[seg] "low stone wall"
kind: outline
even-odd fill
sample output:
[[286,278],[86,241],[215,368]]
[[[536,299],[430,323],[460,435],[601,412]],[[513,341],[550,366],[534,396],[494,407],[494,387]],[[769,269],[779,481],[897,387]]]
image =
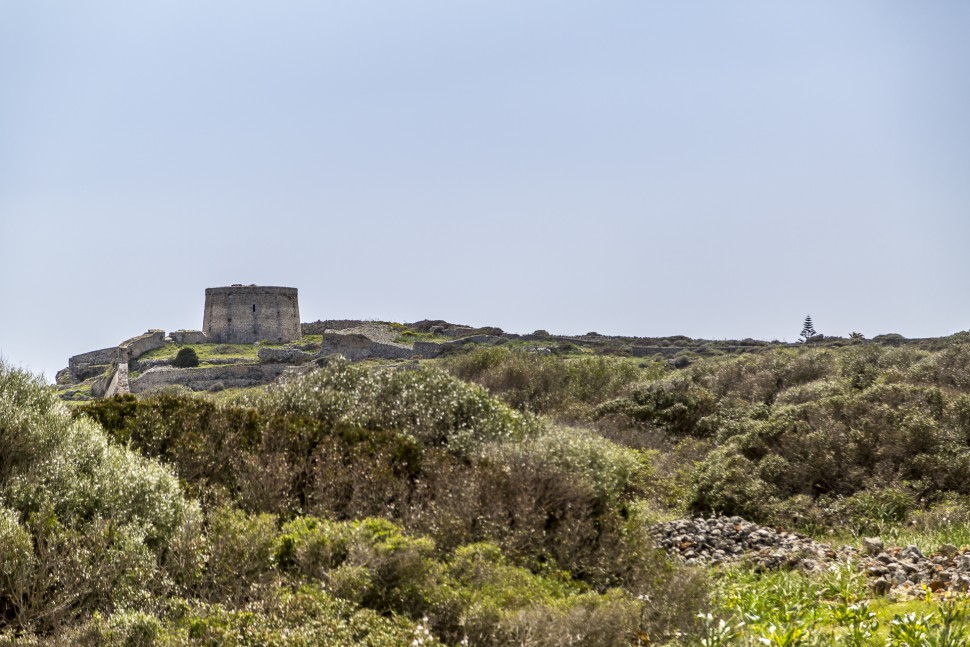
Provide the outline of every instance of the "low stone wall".
[[[660,355],[665,358],[673,356],[685,350],[684,348],[677,347],[641,346],[632,346],[630,349],[630,355],[634,357],[651,357],[656,355]],[[687,350],[695,350],[693,349],[686,349]]]
[[357,327],[366,322],[359,320],[327,320],[319,321],[314,322],[301,323],[302,335],[320,335],[329,330],[342,330]]
[[135,360],[128,363],[129,371],[140,373],[159,366],[171,366],[173,359],[147,359],[143,360]]
[[195,330],[178,330],[170,333],[169,336],[173,342],[179,345],[208,343],[208,337],[204,332]]
[[77,383],[89,378],[106,373],[108,367],[128,362],[151,350],[165,346],[165,331],[155,329],[149,331],[144,334],[130,339],[115,347],[106,348],[70,357],[66,375],[62,370],[58,375],[58,384]]
[[169,367],[156,367],[129,381],[131,393],[140,393],[156,388],[175,385],[180,385],[196,391],[213,391],[229,388],[251,387],[271,383],[279,377],[287,367],[282,364],[249,364],[187,369],[180,369]]
[[141,335],[122,342],[119,347],[126,356],[123,361],[130,361],[137,358],[143,354],[152,350],[165,346],[165,331],[157,329],[153,329]]
[[413,357],[415,353],[412,349],[401,346],[376,342],[361,334],[324,333],[323,342],[319,355],[324,356],[335,354],[343,355],[347,360],[354,361],[371,358],[390,359],[407,359]]
[[444,344],[435,342],[421,341],[416,341],[413,345],[413,350],[415,354],[427,359],[438,357],[444,352]]
[[469,344],[496,345],[502,344],[508,342],[508,338],[503,336],[486,335],[482,334],[463,337],[442,343],[437,342],[419,341],[414,342],[413,349],[415,355],[419,355],[423,358],[432,358],[458,350]]
[[[630,347],[630,354],[634,357],[648,357],[656,355],[661,355],[664,357],[670,357],[684,351],[688,351],[700,354],[704,354],[708,350],[701,346],[686,347],[678,346],[640,346],[634,345]],[[726,353],[758,352],[763,346],[751,345],[740,345],[738,346],[716,346],[715,350]]]
[[70,371],[72,378],[71,382],[76,384],[84,381],[90,378],[99,376],[103,374],[116,364],[83,364]]

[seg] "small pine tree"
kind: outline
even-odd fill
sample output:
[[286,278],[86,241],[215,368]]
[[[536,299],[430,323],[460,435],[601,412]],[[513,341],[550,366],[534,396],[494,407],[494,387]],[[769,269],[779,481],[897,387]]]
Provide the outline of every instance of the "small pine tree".
[[187,368],[199,366],[200,361],[194,349],[190,347],[186,347],[179,350],[172,364],[174,367],[181,368]]
[[803,328],[800,334],[804,342],[808,341],[818,333],[814,329],[811,316],[807,315],[804,321]]

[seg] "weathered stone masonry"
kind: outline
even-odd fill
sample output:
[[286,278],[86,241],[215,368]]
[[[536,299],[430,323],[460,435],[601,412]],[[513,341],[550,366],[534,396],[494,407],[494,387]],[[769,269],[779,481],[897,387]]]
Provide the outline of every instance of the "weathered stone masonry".
[[296,341],[301,338],[301,330],[297,288],[283,287],[252,286],[233,285],[229,287],[209,288],[205,290],[205,302],[203,330],[210,342],[225,343],[251,343],[264,340],[279,343]]

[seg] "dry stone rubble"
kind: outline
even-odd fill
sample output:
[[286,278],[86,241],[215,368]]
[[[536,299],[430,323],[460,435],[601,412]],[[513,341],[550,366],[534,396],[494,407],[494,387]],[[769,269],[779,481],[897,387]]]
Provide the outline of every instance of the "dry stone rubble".
[[878,595],[891,594],[895,595],[922,594],[927,589],[933,592],[953,591],[966,592],[970,589],[970,547],[945,544],[932,554],[926,556],[914,545],[903,547],[886,547],[880,538],[864,538],[861,549],[851,546],[833,547],[797,533],[776,530],[734,517],[723,517],[682,519],[655,525],[649,529],[655,544],[688,565],[712,565],[743,561],[760,570],[797,569],[811,572],[823,570],[838,564],[852,564],[868,576],[870,588]]

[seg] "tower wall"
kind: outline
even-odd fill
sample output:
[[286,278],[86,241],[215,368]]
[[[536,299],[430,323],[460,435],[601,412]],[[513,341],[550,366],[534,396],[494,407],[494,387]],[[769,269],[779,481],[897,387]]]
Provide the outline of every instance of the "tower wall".
[[248,286],[235,285],[228,287],[208,288],[205,292],[205,302],[203,330],[211,341],[222,343],[252,343],[257,341],[288,342],[301,339],[301,331],[297,289],[286,287]]

